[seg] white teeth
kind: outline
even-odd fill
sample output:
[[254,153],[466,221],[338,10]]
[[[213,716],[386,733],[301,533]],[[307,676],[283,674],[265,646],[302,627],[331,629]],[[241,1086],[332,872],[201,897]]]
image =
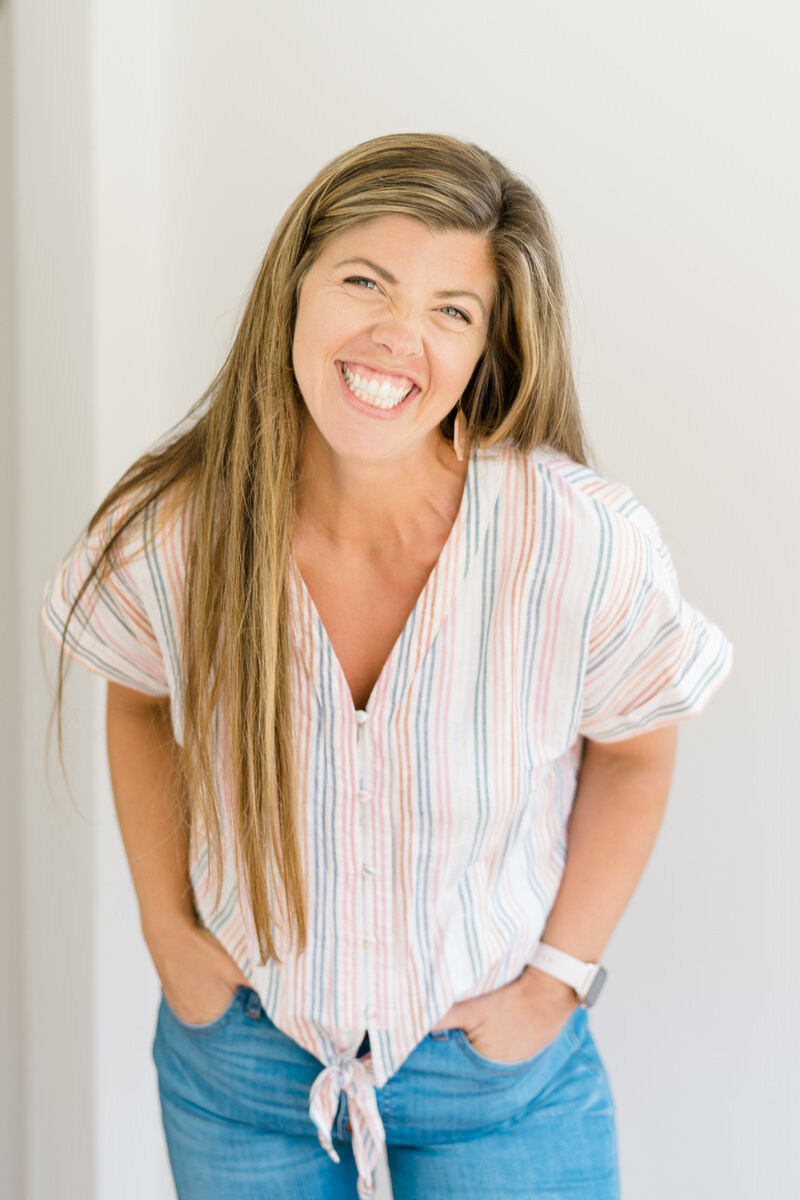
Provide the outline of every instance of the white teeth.
[[356,373],[350,370],[346,363],[342,363],[343,374],[349,388],[359,399],[374,406],[384,409],[391,409],[400,404],[412,390],[413,386],[406,389],[393,388],[389,382],[385,380],[379,384],[376,379],[365,380]]

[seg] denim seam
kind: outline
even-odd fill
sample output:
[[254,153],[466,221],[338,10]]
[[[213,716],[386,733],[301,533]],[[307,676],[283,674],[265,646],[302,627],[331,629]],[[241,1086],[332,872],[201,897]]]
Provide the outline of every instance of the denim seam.
[[487,1073],[508,1078],[523,1073],[533,1067],[560,1039],[565,1034],[573,1052],[580,1054],[581,1044],[575,1032],[574,1023],[575,1014],[581,1010],[576,1009],[556,1036],[532,1056],[518,1063],[503,1063],[499,1061],[495,1064],[492,1060],[484,1057],[472,1046],[464,1029],[454,1028],[449,1031],[453,1036],[455,1043],[466,1058],[484,1069]]
[[[606,1076],[605,1068],[592,1059],[591,1055],[587,1053],[584,1047],[584,1043],[576,1034],[573,1026],[570,1024],[570,1033],[573,1046],[573,1051],[575,1055],[587,1068],[591,1069],[593,1073],[601,1077]],[[592,1044],[591,1034],[587,1025],[585,1029],[586,1035]]]
[[453,1041],[465,1058],[488,1074],[506,1078],[522,1075],[534,1065],[552,1044],[551,1042],[528,1058],[517,1063],[511,1062],[507,1063],[495,1062],[483,1056],[473,1047],[464,1031],[460,1029],[455,1029]]
[[578,1044],[575,1050],[576,1057],[588,1068],[592,1070],[597,1076],[605,1076],[606,1072],[583,1051],[582,1047]]
[[382,1115],[382,1121],[385,1129],[387,1124],[391,1124],[392,1114],[392,1082],[390,1078],[380,1090],[380,1107],[386,1109]]
[[240,1001],[245,993],[250,990],[240,983],[236,989],[229,1004],[222,1013],[211,1021],[199,1024],[194,1024],[185,1021],[178,1016],[171,1007],[162,993],[164,1008],[174,1022],[182,1029],[189,1033],[198,1035],[215,1033],[228,1024],[235,1014],[239,1006]]

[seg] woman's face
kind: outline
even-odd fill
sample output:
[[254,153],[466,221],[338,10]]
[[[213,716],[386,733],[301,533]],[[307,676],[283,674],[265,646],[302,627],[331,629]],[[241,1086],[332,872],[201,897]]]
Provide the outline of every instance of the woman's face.
[[293,368],[310,417],[332,451],[343,459],[378,462],[407,457],[440,442],[437,426],[458,402],[485,347],[496,278],[487,238],[458,231],[432,232],[415,219],[401,215],[389,215],[358,224],[329,241],[301,283],[293,345]]

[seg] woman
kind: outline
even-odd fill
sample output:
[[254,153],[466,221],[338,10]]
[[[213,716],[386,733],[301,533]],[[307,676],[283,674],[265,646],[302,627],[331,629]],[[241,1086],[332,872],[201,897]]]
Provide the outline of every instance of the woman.
[[572,374],[558,250],[547,214],[531,188],[483,150],[449,137],[427,134],[378,137],[333,160],[292,204],[270,244],[227,361],[184,427],[134,465],[110,493],[45,589],[42,618],[61,643],[57,700],[60,706],[65,652],[108,679],[108,752],[115,801],[149,948],[164,989],[154,1048],[166,1136],[180,1200],[367,1196],[385,1143],[395,1195],[612,1197],[618,1194],[613,1101],[586,1019],[605,977],[599,959],[647,861],[668,795],[679,721],[697,714],[731,669],[732,649],[720,630],[683,600],[657,524],[626,487],[602,479],[588,467]]

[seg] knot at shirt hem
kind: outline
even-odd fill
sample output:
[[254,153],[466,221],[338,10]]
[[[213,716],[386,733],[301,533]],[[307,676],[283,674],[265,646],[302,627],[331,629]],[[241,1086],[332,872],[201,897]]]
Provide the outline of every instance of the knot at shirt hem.
[[314,1080],[310,1090],[309,1114],[317,1130],[320,1143],[334,1162],[339,1163],[340,1158],[332,1144],[331,1134],[342,1090],[347,1094],[354,1157],[358,1173],[357,1191],[360,1200],[370,1200],[374,1195],[374,1174],[385,1144],[385,1132],[379,1112],[371,1065],[371,1058],[361,1059],[354,1058],[325,1067]]

